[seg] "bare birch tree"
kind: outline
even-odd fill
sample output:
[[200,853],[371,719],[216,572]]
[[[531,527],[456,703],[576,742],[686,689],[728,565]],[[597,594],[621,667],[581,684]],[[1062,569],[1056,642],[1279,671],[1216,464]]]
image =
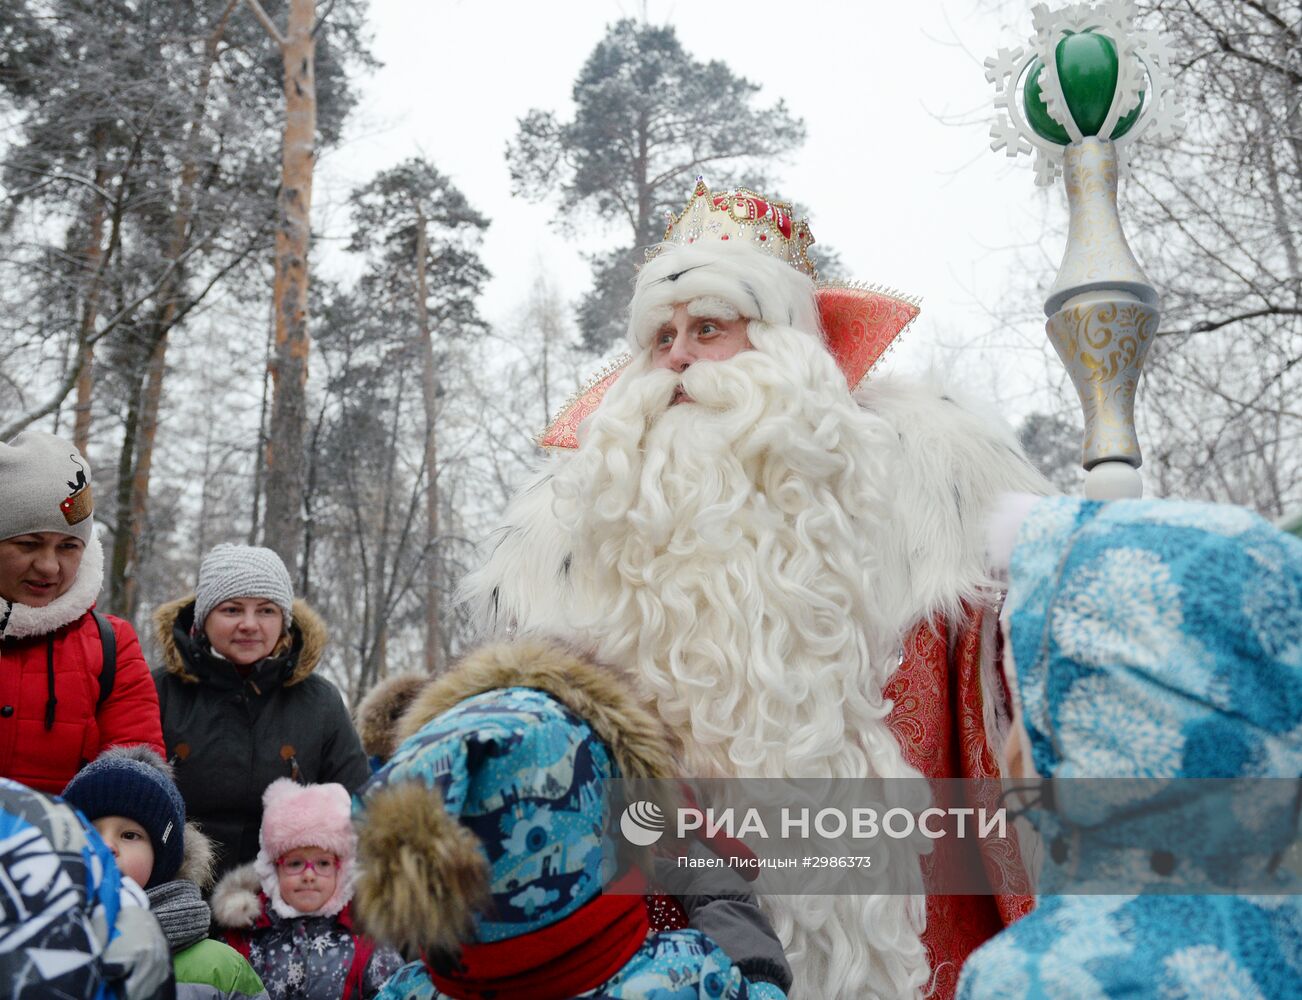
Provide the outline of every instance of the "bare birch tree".
[[274,387],[267,446],[266,511],[266,541],[294,572],[302,538],[308,359],[310,343],[308,325],[308,289],[312,191],[316,144],[315,0],[289,0],[286,30],[282,33],[257,0],[245,0],[281,53],[284,74],[285,118],[282,146],[282,169],[277,204],[274,289],[275,351],[272,373]]

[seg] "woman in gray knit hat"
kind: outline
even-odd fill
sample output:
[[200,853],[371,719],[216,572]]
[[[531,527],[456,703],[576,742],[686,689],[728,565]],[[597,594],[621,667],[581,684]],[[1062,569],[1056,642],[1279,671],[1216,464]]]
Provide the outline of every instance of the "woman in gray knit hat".
[[165,664],[153,673],[161,707],[164,743],[189,815],[199,822],[217,846],[219,873],[252,860],[258,853],[263,791],[276,778],[287,777],[306,783],[339,782],[351,792],[367,778],[370,770],[342,697],[332,683],[315,673],[328,639],[323,621],[304,601],[294,599],[291,578],[279,555],[266,548],[223,544],[212,549],[202,561],[195,594],[160,607],[154,617]]
[[46,432],[27,430],[0,447],[0,774],[43,792],[59,793],[82,765],[108,746],[143,743],[162,751],[157,697],[131,623],[92,610],[103,581],[103,552],[93,526],[94,501],[90,465],[72,444]]

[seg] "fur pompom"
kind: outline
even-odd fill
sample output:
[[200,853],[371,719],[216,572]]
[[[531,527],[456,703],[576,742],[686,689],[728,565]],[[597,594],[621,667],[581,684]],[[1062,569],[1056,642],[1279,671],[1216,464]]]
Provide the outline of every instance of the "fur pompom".
[[473,933],[475,914],[489,904],[490,865],[474,835],[446,813],[438,794],[418,783],[406,783],[379,790],[368,799],[358,845],[359,878],[353,908],[366,934],[409,955],[423,950],[427,955],[455,955]]
[[251,927],[261,912],[261,906],[259,898],[260,879],[251,862],[229,871],[218,883],[211,896],[211,906],[214,922],[220,927],[238,929]]

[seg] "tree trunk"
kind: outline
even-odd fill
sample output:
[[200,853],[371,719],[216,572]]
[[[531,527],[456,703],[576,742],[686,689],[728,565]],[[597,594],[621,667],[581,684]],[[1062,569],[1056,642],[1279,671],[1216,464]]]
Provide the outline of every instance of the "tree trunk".
[[424,651],[425,669],[431,675],[439,674],[443,665],[443,649],[440,619],[440,580],[438,550],[439,526],[436,419],[438,387],[428,308],[426,219],[423,210],[417,207],[416,270],[416,302],[422,357],[422,391],[425,421],[426,529],[424,543],[426,592],[425,596],[426,638]]
[[274,309],[276,354],[272,373],[274,388],[267,454],[265,542],[279,554],[295,577],[302,534],[306,423],[306,386],[309,348],[308,329],[308,260],[316,119],[313,24],[315,9],[314,0],[290,0],[288,29],[282,41],[286,114],[282,151],[282,170],[275,249]]
[[401,555],[395,551],[392,574],[389,569],[395,473],[398,454],[404,392],[404,370],[399,370],[389,436],[386,446],[385,467],[378,486],[379,494],[371,504],[366,497],[354,495],[355,502],[360,501],[366,509],[356,511],[358,536],[373,523],[368,516],[378,507],[379,521],[375,547],[376,558],[365,579],[365,628],[370,644],[364,660],[358,683],[358,694],[364,694],[379,678],[387,675],[388,622],[394,606],[394,593],[401,569]]
[[[140,561],[141,541],[148,514],[148,494],[154,446],[156,439],[165,370],[168,326],[165,325],[150,356],[141,399],[132,487],[132,501],[127,529],[123,530],[119,511],[119,535],[125,539],[128,573],[124,581],[122,615],[133,622],[138,608],[138,570]],[[170,303],[165,312],[175,311]]]
[[131,536],[130,513],[133,504],[132,491],[134,485],[133,466],[144,374],[143,370],[132,371],[132,381],[127,391],[128,408],[124,424],[124,435],[119,458],[116,497],[117,515],[108,581],[109,595],[108,611],[127,618],[125,607],[127,602],[126,583],[133,553],[127,539]]
[[653,196],[649,178],[650,147],[648,113],[644,109],[639,112],[637,128],[638,151],[634,163],[634,184],[637,195],[637,217],[635,225],[634,247],[648,245],[657,241],[658,234],[650,232]]
[[317,484],[319,463],[317,459],[320,453],[320,436],[325,420],[326,404],[324,400],[314,423],[306,473],[306,488],[304,500],[304,512],[303,541],[301,573],[298,583],[298,594],[305,600],[309,600],[311,593],[311,564],[315,526],[315,516],[312,505]]
[[255,452],[252,509],[248,542],[250,546],[257,545],[261,523],[261,504],[264,487],[264,463],[262,459],[266,452],[268,428],[269,386],[273,364],[274,338],[274,318],[269,318],[266,342],[265,357],[259,415],[259,429]]
[[98,301],[102,277],[101,264],[104,258],[103,235],[106,207],[100,194],[109,177],[109,169],[101,161],[102,140],[97,137],[96,156],[95,191],[91,192],[88,208],[87,239],[81,256],[85,273],[90,277],[84,294],[78,334],[78,365],[77,398],[75,409],[74,445],[84,456],[87,452],[90,434],[93,388],[93,345],[92,338],[98,316]]

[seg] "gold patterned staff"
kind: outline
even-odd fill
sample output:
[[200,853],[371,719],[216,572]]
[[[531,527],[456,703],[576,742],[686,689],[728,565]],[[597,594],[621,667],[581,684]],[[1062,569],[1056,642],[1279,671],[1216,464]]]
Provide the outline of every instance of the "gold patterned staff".
[[1160,316],[1158,295],[1127,244],[1115,201],[1119,175],[1125,172],[1128,148],[1140,137],[1162,141],[1178,135],[1183,126],[1170,86],[1169,57],[1163,41],[1154,33],[1136,29],[1134,4],[1114,0],[1100,4],[1077,3],[1053,10],[1042,4],[1032,9],[1035,32],[1026,48],[1003,49],[985,62],[987,80],[995,85],[997,118],[990,131],[992,149],[1011,157],[1036,152],[1036,182],[1045,187],[1063,175],[1069,203],[1069,230],[1064,258],[1045,302],[1046,330],[1080,397],[1085,423],[1082,464],[1087,471],[1084,493],[1093,500],[1138,497],[1142,494],[1141,453],[1134,425],[1134,401],[1141,368]]

